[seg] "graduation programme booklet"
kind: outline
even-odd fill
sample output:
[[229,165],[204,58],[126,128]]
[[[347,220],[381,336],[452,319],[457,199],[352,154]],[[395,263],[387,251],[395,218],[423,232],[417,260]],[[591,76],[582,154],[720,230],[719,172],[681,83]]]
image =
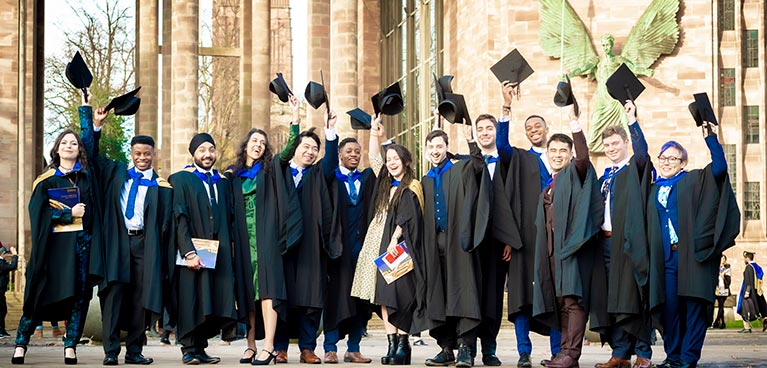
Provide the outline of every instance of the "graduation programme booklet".
[[[76,204],[80,203],[80,193],[78,187],[66,187],[62,188],[54,188],[48,189],[49,204],[53,210],[71,210]],[[53,227],[53,233],[83,231],[83,222],[82,218],[77,218],[73,217],[73,222],[69,224],[55,224]]]
[[[219,244],[219,240],[214,240],[199,238],[191,238],[197,254],[201,259],[204,265],[204,268],[211,269],[215,269]],[[187,267],[187,261],[182,256],[178,250],[175,265]]]
[[381,255],[374,260],[375,263],[387,284],[390,284],[409,272],[414,269],[413,261],[408,249],[403,241],[396,245],[398,255],[394,256],[386,252]]

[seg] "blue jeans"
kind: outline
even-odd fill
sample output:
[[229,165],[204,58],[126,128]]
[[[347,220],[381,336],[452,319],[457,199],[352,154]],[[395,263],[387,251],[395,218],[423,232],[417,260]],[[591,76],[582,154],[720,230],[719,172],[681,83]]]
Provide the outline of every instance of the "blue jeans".
[[[530,332],[530,320],[531,316],[526,312],[521,312],[516,314],[514,321],[515,331],[517,342],[517,349],[519,354],[526,354],[530,355],[532,352],[532,343],[529,336]],[[552,355],[555,355],[559,353],[561,349],[561,332],[557,329],[551,329],[550,334],[550,350]]]
[[[317,344],[316,339],[320,321],[321,311],[311,308],[296,308],[289,311],[288,318],[297,322],[298,328],[298,345],[300,350],[309,350],[314,351]],[[275,350],[280,351],[287,351],[289,343],[289,324],[279,319],[275,335]]]
[[[360,317],[354,316],[344,322],[348,324],[347,352],[360,352],[360,343],[364,331],[364,327]],[[335,327],[335,329],[324,331],[324,341],[323,345],[325,352],[337,352],[337,344],[341,337],[339,329]]]
[[652,356],[652,351],[649,343],[630,334],[620,327],[615,326],[610,329],[611,337],[612,356],[617,358],[630,360],[631,356],[635,354],[639,357],[645,358],[649,360]]
[[670,259],[666,262],[665,273],[665,303],[662,310],[662,323],[664,330],[664,349],[669,361],[683,362],[692,365],[697,364],[700,358],[706,332],[706,301],[693,298],[683,297],[678,296],[678,266],[677,251],[672,251]]

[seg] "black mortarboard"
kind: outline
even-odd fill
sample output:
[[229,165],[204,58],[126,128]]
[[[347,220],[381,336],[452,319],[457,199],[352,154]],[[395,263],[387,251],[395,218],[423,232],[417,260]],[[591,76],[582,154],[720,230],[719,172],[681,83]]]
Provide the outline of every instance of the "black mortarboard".
[[351,127],[356,130],[371,130],[371,125],[372,117],[364,111],[356,107],[355,109],[347,112],[348,115],[350,115]]
[[189,146],[189,150],[190,154],[194,155],[194,153],[199,146],[204,143],[207,142],[211,143],[215,148],[215,142],[213,138],[210,134],[206,133],[197,133],[191,140]]
[[155,147],[155,143],[154,139],[150,136],[142,135],[138,135],[133,137],[130,143],[131,147],[132,146],[136,144],[145,144],[150,146],[154,148]]
[[745,251],[744,250],[743,255],[744,257],[748,257],[752,259],[753,259],[756,253],[755,252]]
[[289,98],[289,94],[293,94],[292,93],[284,78],[282,73],[277,73],[277,78],[276,78],[270,82],[269,88],[271,92],[277,95],[282,102],[288,102]]
[[65,72],[65,74],[70,83],[75,87],[83,90],[83,93],[87,100],[86,88],[89,88],[93,80],[93,76],[78,50],[71,61],[67,65]]
[[140,103],[140,99],[135,97],[135,96],[141,88],[140,85],[139,87],[127,93],[117,97],[113,98],[105,108],[105,111],[108,112],[109,110],[114,109],[116,115],[120,115],[122,116],[135,114],[136,111],[130,112],[132,110],[137,110]]
[[399,82],[395,82],[371,97],[371,99],[375,114],[381,113],[385,115],[395,115],[400,113],[404,109],[404,104],[400,87]]
[[715,125],[718,125],[717,119],[714,113],[713,108],[709,99],[707,93],[698,93],[693,95],[695,101],[689,104],[688,108],[692,115],[695,121],[697,126],[702,126],[703,122],[707,121]]
[[456,124],[462,124],[471,125],[471,121],[465,101],[464,96],[459,94],[449,93],[445,93],[445,98],[438,106],[438,110],[441,116],[442,116],[451,123]]
[[520,83],[532,75],[534,71],[517,49],[514,49],[494,65],[491,68],[491,70],[499,81],[499,82],[508,81],[512,83]]
[[445,93],[452,93],[451,81],[455,77],[451,75],[445,75],[438,78],[433,73],[433,77],[435,85],[438,101],[437,99],[437,103],[443,102],[444,98]]
[[311,81],[307,85],[305,92],[305,97],[307,101],[314,109],[318,109],[324,102],[328,111],[330,111],[328,95],[324,86],[324,78],[320,70],[321,78],[321,84]]
[[634,101],[645,90],[644,86],[625,63],[620,65],[614,73],[610,76],[606,82],[607,89],[610,96],[617,100],[623,105],[628,100]]
[[572,105],[574,105],[575,114],[579,116],[579,106],[575,97],[572,91],[572,86],[570,81],[569,76],[565,75],[566,80],[558,83],[555,95],[553,101],[556,106],[562,107]]

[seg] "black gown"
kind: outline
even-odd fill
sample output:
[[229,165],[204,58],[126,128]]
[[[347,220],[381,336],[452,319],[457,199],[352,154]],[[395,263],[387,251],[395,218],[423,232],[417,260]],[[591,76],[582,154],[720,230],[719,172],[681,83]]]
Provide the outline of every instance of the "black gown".
[[[278,195],[273,173],[274,167],[268,170],[262,169],[256,176],[256,207],[257,267],[258,299],[272,299],[273,307],[281,320],[287,319],[287,296],[282,259],[282,255],[285,251],[285,235],[284,220],[285,214],[278,203],[285,200]],[[264,335],[263,320],[260,316],[261,306],[259,302],[254,303],[255,293],[253,286],[253,269],[251,263],[250,240],[247,226],[241,177],[229,169],[226,174],[233,198],[233,211],[232,238],[234,246],[234,257],[248,261],[236,263],[240,268],[236,273],[236,286],[237,300],[251,301],[242,306],[238,306],[239,317],[244,318],[252,310],[257,311],[256,324],[256,339],[262,339]]]
[[182,256],[195,249],[190,238],[218,239],[219,243],[216,265],[215,269],[191,270],[184,266],[174,266],[173,283],[177,301],[177,335],[180,339],[191,336],[203,338],[209,338],[217,335],[224,326],[245,315],[243,322],[247,322],[247,314],[236,310],[236,305],[247,305],[248,301],[236,299],[242,295],[234,290],[236,281],[244,277],[238,273],[245,268],[242,264],[246,259],[235,257],[230,233],[232,202],[230,186],[223,177],[215,186],[218,196],[217,212],[212,212],[209,197],[202,180],[195,175],[193,166],[173,174],[168,178],[174,188],[173,205],[173,216],[176,229],[175,242],[170,245],[168,261],[173,265],[178,251]]

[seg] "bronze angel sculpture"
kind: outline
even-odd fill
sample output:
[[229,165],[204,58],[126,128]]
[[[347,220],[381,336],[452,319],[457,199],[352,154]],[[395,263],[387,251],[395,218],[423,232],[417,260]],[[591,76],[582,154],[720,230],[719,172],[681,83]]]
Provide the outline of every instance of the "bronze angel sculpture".
[[540,22],[539,38],[544,54],[561,60],[570,77],[586,76],[598,83],[595,98],[595,107],[591,115],[588,139],[589,148],[593,152],[603,152],[601,133],[604,128],[611,125],[620,124],[626,126],[627,122],[622,104],[610,96],[605,85],[608,78],[623,62],[638,76],[653,76],[652,66],[661,55],[671,53],[676,46],[679,36],[679,26],[677,20],[677,13],[679,9],[679,0],[654,0],[642,15],[630,32],[620,55],[613,55],[614,37],[608,34],[601,37],[601,45],[604,55],[600,58],[594,49],[590,35],[580,18],[566,0],[540,0],[539,14]]

